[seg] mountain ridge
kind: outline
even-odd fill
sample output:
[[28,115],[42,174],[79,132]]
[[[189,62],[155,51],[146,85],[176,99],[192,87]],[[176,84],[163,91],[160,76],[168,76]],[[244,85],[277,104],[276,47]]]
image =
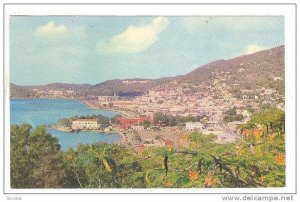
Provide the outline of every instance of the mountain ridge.
[[117,92],[128,91],[143,93],[154,88],[170,84],[175,81],[178,83],[207,83],[208,85],[212,85],[213,81],[220,77],[225,82],[232,85],[239,84],[243,87],[249,88],[254,83],[262,83],[272,79],[277,76],[284,76],[284,45],[260,51],[255,53],[243,55],[228,60],[220,59],[198,67],[185,75],[170,77],[165,77],[157,79],[145,79],[139,78],[106,80],[106,81],[93,85],[89,84],[55,83],[51,83],[44,85],[40,85],[22,86],[11,83],[12,86],[11,91],[11,95],[17,94],[13,92],[20,88],[31,91],[34,89],[47,90],[73,90],[82,95],[112,95]]

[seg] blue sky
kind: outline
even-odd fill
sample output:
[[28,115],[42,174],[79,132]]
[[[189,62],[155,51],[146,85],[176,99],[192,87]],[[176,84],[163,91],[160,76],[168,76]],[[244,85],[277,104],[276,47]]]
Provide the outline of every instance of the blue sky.
[[22,85],[36,85],[54,82],[73,83],[87,83],[94,84],[113,79],[144,78],[158,78],[185,74],[204,64],[220,59],[229,59],[240,55],[252,53],[261,50],[278,46],[284,44],[284,17],[223,17],[219,16],[187,17],[154,16],[150,17],[114,17],[54,16],[11,16],[10,21],[10,76],[11,82]]

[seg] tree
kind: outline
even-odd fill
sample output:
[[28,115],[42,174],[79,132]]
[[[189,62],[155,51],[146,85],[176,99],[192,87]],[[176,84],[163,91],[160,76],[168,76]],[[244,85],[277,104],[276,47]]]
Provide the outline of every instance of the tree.
[[110,119],[108,117],[101,115],[97,115],[99,116],[96,116],[98,123],[102,125],[103,126],[108,126],[110,122]]
[[140,143],[142,140],[140,135],[135,131],[134,138],[134,140]]
[[[88,145],[82,144],[78,145],[76,149],[70,149],[66,151],[61,151],[57,139],[46,132],[45,127],[37,127],[33,129],[28,125],[11,125],[11,188],[18,188],[146,188],[159,188],[170,187],[177,188],[204,187],[208,188],[219,187],[285,187],[285,136],[283,128],[284,122],[284,112],[275,108],[272,108],[253,115],[248,123],[240,126],[244,138],[234,143],[226,144],[218,144],[214,142],[216,136],[212,134],[206,135],[196,132],[189,133],[181,135],[180,139],[187,144],[175,146],[172,142],[165,140],[165,146],[154,147],[141,146],[135,149],[120,145],[101,143]],[[269,127],[269,131],[263,131],[263,123]],[[136,131],[135,139],[141,142],[141,138]],[[167,115],[169,124],[171,118]]]
[[64,181],[64,171],[63,167],[62,154],[60,150],[60,146],[57,139],[46,132],[45,127],[41,126],[32,130],[30,125],[26,124],[21,125],[11,125],[11,186],[15,188],[52,188],[63,187]]
[[247,106],[246,110],[251,113],[254,113],[254,109],[250,106]]
[[129,150],[122,146],[99,143],[101,144],[83,145],[79,145],[76,150],[70,149],[65,154],[66,169],[70,172],[68,177],[68,181],[73,183],[71,187],[92,188],[134,188],[138,187],[141,188],[145,187],[143,177],[142,169],[139,163],[133,157],[133,153]]
[[10,164],[11,174],[10,172],[11,186],[13,188],[29,188],[33,186],[33,183],[31,179],[32,173],[32,166],[31,161],[28,154],[29,141],[28,139],[30,135],[31,125],[27,124],[24,124],[20,126],[16,125],[12,125],[11,127],[10,138]]
[[72,125],[72,120],[71,120],[67,118],[62,118],[64,119],[60,119],[57,123],[58,126],[65,127],[71,127]]
[[254,124],[258,124],[263,125],[266,127],[267,133],[269,130],[273,130],[274,128],[278,128],[282,131],[284,131],[285,114],[282,110],[275,108],[271,107],[273,108],[268,108],[263,111],[259,113],[254,114],[251,118],[250,122]]
[[143,128],[149,128],[151,126],[151,122],[147,120],[146,120],[141,124],[145,127]]
[[234,107],[230,109],[225,112],[225,114],[230,115],[228,116],[233,116],[237,114],[236,107]]
[[31,158],[31,162],[33,166],[33,173],[32,177],[36,187],[45,188],[54,188],[63,187],[64,179],[63,179],[65,174],[63,169],[63,165],[62,154],[60,151],[60,146],[56,137],[54,137],[46,132],[46,128],[42,126],[35,128],[31,133],[29,139],[29,146],[28,153]]
[[164,113],[160,112],[156,113],[154,115],[154,123],[158,124],[162,124],[164,125],[168,124],[168,120],[166,115]]
[[241,114],[237,114],[234,118],[235,121],[242,121],[243,119],[243,115]]
[[119,124],[118,118],[121,118],[122,116],[118,114],[119,115],[115,115],[115,116],[111,118],[111,122],[115,124]]

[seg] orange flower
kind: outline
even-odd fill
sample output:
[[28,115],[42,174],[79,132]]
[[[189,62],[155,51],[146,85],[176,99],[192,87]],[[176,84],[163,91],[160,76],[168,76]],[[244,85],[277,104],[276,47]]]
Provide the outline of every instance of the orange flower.
[[72,160],[72,158],[73,158],[71,154],[67,154],[66,158],[67,158],[68,161]]
[[208,173],[205,178],[204,183],[206,187],[212,187],[212,186],[220,184],[220,181],[218,177],[214,177],[211,172],[208,172]]
[[143,144],[138,148],[137,153],[138,155],[142,155],[143,151],[144,151],[145,145]]
[[285,134],[286,133],[282,132],[280,134],[283,138],[284,140],[285,138]]
[[263,130],[264,132],[263,128],[255,128],[251,130],[249,129],[244,129],[242,135],[247,138],[248,137],[253,136],[257,139],[260,139],[263,135]]
[[240,156],[244,154],[245,152],[244,148],[240,146],[236,146],[237,152],[236,150],[237,155],[239,155]]
[[244,129],[242,134],[243,134],[244,137],[249,137],[251,134],[251,130],[247,129]]
[[264,176],[262,176],[258,179],[262,182],[264,182],[264,181],[266,177]]
[[167,182],[164,184],[168,187],[172,187],[173,185],[173,183],[171,182]]
[[268,141],[274,141],[276,134],[272,134],[268,136]]
[[190,172],[189,170],[189,177],[190,181],[194,181],[198,179],[199,175],[199,172],[195,170],[191,170]]
[[188,135],[184,134],[183,133],[180,137],[180,140],[183,141],[187,141],[188,139]]
[[173,146],[174,146],[173,142],[169,140],[167,140],[166,142],[165,140],[165,145],[167,149],[167,150],[172,151],[173,150]]
[[186,145],[188,142],[188,136],[184,134],[180,136],[178,143],[181,145]]
[[263,128],[254,128],[256,129],[252,129],[254,130],[252,131],[254,136],[255,136],[256,139],[258,139],[262,137],[263,133]]
[[282,153],[278,153],[275,159],[276,164],[279,165],[285,165],[285,155]]

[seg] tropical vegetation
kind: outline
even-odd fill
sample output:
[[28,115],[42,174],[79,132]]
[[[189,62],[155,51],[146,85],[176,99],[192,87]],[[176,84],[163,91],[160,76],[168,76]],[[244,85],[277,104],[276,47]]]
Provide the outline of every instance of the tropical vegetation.
[[178,145],[168,144],[162,147],[142,147],[137,150],[121,145],[100,143],[88,145],[80,145],[75,149],[71,148],[66,151],[61,151],[58,139],[48,134],[45,128],[41,126],[34,128],[27,124],[11,126],[11,145],[10,149],[11,163],[11,188],[18,188],[189,188],[193,187],[198,188],[259,187],[285,187],[285,148],[284,111],[272,108],[255,114],[248,123],[240,127],[242,139],[234,143],[228,144],[218,144],[213,141],[216,137],[212,135],[204,135],[199,132],[194,132],[183,134],[179,137]]

